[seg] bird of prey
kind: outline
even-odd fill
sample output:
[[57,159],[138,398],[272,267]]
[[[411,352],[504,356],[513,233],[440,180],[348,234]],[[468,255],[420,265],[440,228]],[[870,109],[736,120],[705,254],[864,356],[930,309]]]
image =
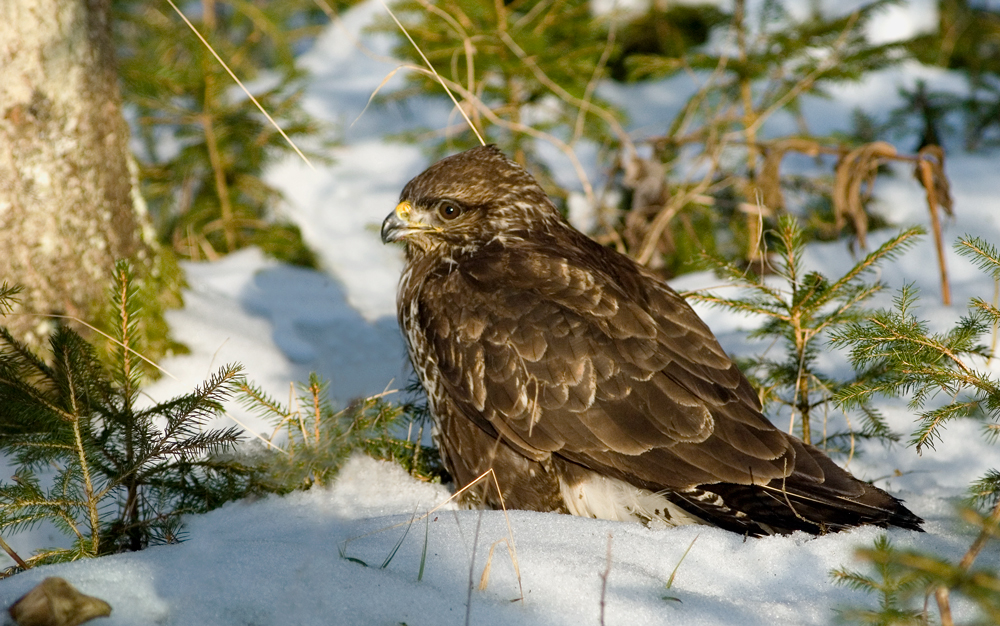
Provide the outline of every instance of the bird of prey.
[[[692,308],[666,283],[629,258],[588,238],[568,224],[530,174],[491,145],[444,158],[410,181],[380,230],[383,242],[405,242],[406,263],[397,294],[398,317],[412,364],[427,394],[442,458],[458,487],[466,486],[492,467],[508,508],[561,512],[612,520],[637,520],[672,525],[702,523],[753,536],[797,531],[819,534],[864,524],[920,529],[922,521],[894,497],[840,468],[818,449],[774,427],[762,413],[757,394]],[[500,507],[495,489],[479,491],[480,504]]]

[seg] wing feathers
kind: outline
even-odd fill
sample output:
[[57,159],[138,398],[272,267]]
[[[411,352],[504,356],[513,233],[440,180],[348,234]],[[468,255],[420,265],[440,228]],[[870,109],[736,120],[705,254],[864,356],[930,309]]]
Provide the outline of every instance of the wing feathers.
[[[788,450],[783,437],[740,439],[751,432],[734,425],[715,435],[720,417],[759,426],[762,417],[739,404],[744,380],[684,301],[665,296],[659,287],[652,293],[625,294],[602,273],[569,266],[564,259],[536,253],[529,264],[508,249],[496,249],[494,253],[447,275],[436,298],[425,304],[435,310],[437,318],[450,318],[431,326],[430,342],[437,347],[438,363],[451,395],[502,431],[509,430],[534,453],[603,450],[604,456],[635,456],[684,444],[696,444],[672,455],[711,476],[711,467],[721,470],[720,479],[751,483],[753,473],[767,480],[781,472],[769,463]],[[660,481],[665,487],[691,487],[666,476]],[[462,307],[449,306],[461,297]],[[722,408],[731,405],[747,414]],[[488,279],[489,272],[501,273]],[[649,313],[637,301],[652,309]]]
[[[635,304],[631,302],[624,302],[623,304],[612,308],[613,315],[609,316],[606,325],[608,336],[614,339],[621,339],[632,338],[648,340],[655,338],[659,331],[656,321],[647,313]],[[613,300],[609,297],[604,297],[600,302],[609,302]]]

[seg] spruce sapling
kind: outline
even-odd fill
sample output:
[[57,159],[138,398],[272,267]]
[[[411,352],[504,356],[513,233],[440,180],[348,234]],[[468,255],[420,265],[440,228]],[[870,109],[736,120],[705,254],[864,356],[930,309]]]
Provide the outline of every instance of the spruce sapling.
[[[1000,430],[1000,383],[985,366],[993,354],[982,340],[1000,321],[1000,308],[979,298],[972,299],[968,311],[951,329],[932,333],[929,322],[916,317],[917,294],[913,286],[902,287],[892,309],[876,311],[870,318],[836,329],[833,344],[848,349],[855,367],[866,367],[880,374],[840,389],[836,400],[848,407],[871,401],[875,396],[909,397],[909,408],[916,413],[917,422],[908,442],[919,453],[943,441],[946,426],[958,419],[980,419],[986,440],[994,443]],[[859,550],[858,555],[881,571],[888,568],[909,579],[919,580],[927,602],[933,597],[941,624],[954,624],[950,596],[956,592],[973,605],[982,623],[1000,623],[1000,578],[995,566],[974,569],[975,561],[991,541],[1000,538],[1000,472],[993,468],[971,485],[969,503],[958,514],[978,533],[966,552],[958,561],[921,549],[898,550],[879,539],[873,548]],[[955,249],[996,280],[1000,280],[1000,249],[978,238],[963,237]],[[892,623],[898,603],[889,605],[884,599],[878,611],[852,610],[844,613],[850,620],[868,624]],[[861,578],[837,570],[833,576],[855,588],[864,588]],[[925,614],[915,623],[929,623]]]
[[240,379],[240,367],[229,364],[192,392],[143,409],[138,402],[143,373],[137,329],[141,308],[131,267],[123,261],[116,264],[112,300],[118,318],[110,337],[114,345],[110,367],[101,362],[96,349],[72,330],[59,324],[50,337],[50,354],[39,357],[0,326],[0,444],[16,466],[12,482],[0,484],[0,533],[18,532],[47,519],[73,539],[72,547],[43,549],[25,562],[29,564],[70,560],[125,550],[138,550],[152,543],[176,541],[180,514],[204,511],[227,500],[244,496],[252,484],[253,470],[236,463],[220,463],[212,456],[230,448],[240,439],[237,428],[204,430],[207,423],[221,413],[221,404],[232,392]]
[[[762,356],[752,360],[744,370],[757,383],[764,406],[775,405],[789,412],[793,424],[797,420],[803,441],[828,447],[842,436],[827,434],[825,424],[820,439],[813,434],[819,414],[824,416],[838,390],[854,381],[840,380],[821,371],[819,359],[829,332],[846,324],[860,320],[867,311],[861,304],[883,289],[881,282],[868,280],[870,275],[879,262],[895,258],[910,246],[921,230],[914,228],[904,231],[866,256],[839,278],[833,281],[817,271],[806,272],[803,261],[805,244],[800,227],[793,216],[783,216],[779,223],[773,261],[777,282],[718,259],[708,259],[719,274],[744,290],[742,295],[732,298],[700,293],[690,294],[690,298],[748,315],[762,315],[765,323],[749,334],[749,338],[764,338],[779,343],[781,350],[779,358]],[[860,435],[891,440],[896,438],[877,411],[866,401],[855,405],[861,414],[863,429]],[[872,372],[862,371],[857,375],[862,380]],[[846,433],[853,438],[858,433]]]
[[[442,472],[436,450],[422,445],[420,439],[421,428],[415,441],[397,436],[406,427],[407,418],[412,423],[420,420],[409,405],[397,405],[385,401],[382,394],[357,400],[343,409],[337,410],[328,396],[329,383],[311,372],[308,382],[297,386],[287,405],[273,398],[257,385],[241,383],[239,398],[243,405],[276,425],[268,440],[285,452],[271,457],[269,471],[273,489],[283,491],[329,484],[352,453],[361,452],[378,459],[396,462],[412,474],[427,481],[439,476]],[[278,440],[283,432],[284,440]]]

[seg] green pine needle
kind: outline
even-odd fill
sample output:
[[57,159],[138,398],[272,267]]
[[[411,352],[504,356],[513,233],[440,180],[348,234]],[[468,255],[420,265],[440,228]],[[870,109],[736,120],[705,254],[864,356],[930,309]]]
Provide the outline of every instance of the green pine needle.
[[719,273],[742,288],[736,297],[724,297],[708,294],[693,294],[689,297],[736,312],[761,318],[764,322],[747,336],[768,342],[770,353],[743,362],[748,377],[757,383],[766,410],[779,421],[793,416],[803,439],[832,451],[837,447],[828,437],[820,441],[813,435],[814,423],[829,416],[831,402],[841,402],[843,409],[857,412],[861,435],[893,441],[899,438],[869,403],[874,395],[870,388],[881,372],[859,367],[853,378],[841,380],[820,370],[821,357],[828,345],[851,350],[854,345],[838,344],[836,339],[848,329],[855,328],[871,313],[862,306],[884,288],[870,278],[878,264],[895,259],[913,244],[921,232],[918,228],[909,229],[890,239],[836,279],[830,279],[819,272],[806,270],[803,260],[805,256],[805,239],[796,219],[788,215],[781,217],[775,236],[774,263],[778,280],[765,280],[721,260],[710,261]]
[[[57,326],[50,338],[48,359],[36,354],[0,327],[0,444],[16,467],[12,481],[0,484],[0,533],[19,532],[46,520],[75,540],[73,550],[45,550],[25,560],[29,565],[144,548],[149,544],[177,541],[181,533],[180,515],[204,511],[257,489],[254,477],[257,470],[237,462],[221,462],[217,456],[232,450],[241,437],[236,428],[204,430],[206,423],[220,414],[222,403],[231,396],[241,378],[240,366],[226,366],[193,392],[143,410],[134,407],[143,373],[136,355],[142,315],[135,277],[126,263],[118,263],[110,299],[119,321],[112,333],[111,364],[104,365],[96,349],[67,326]],[[34,471],[51,467],[59,469],[43,482]]]

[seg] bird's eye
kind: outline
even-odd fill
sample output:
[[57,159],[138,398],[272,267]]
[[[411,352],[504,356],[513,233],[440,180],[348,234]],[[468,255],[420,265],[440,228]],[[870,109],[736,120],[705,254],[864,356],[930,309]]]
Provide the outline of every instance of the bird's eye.
[[452,220],[458,217],[462,213],[462,209],[455,204],[445,202],[438,207],[438,212],[440,217],[445,220]]

